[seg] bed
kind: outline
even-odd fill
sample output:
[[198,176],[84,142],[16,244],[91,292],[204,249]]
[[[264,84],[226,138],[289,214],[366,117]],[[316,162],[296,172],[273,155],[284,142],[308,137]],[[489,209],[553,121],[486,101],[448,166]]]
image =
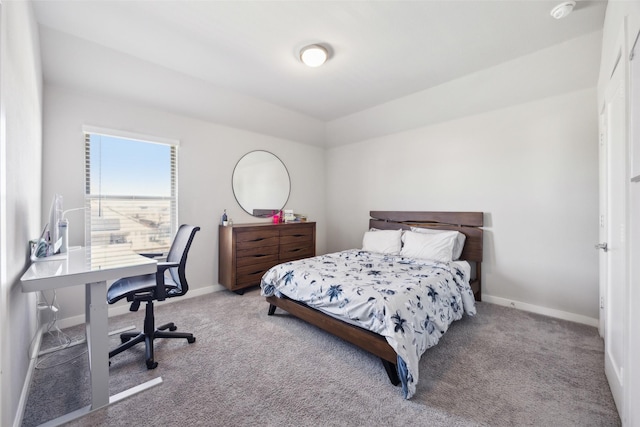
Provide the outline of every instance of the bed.
[[[266,272],[261,280],[261,292],[269,304],[268,314],[273,315],[277,307],[370,352],[380,358],[391,382],[395,385],[402,384],[402,395],[408,400],[414,395],[418,378],[418,362],[424,351],[436,344],[452,322],[461,318],[464,314],[475,315],[475,300],[481,300],[481,267],[483,248],[483,212],[428,212],[370,211],[369,229],[364,236],[362,249],[352,249],[277,265]],[[424,241],[429,248],[425,253],[416,250]],[[398,247],[397,236],[402,239]]]

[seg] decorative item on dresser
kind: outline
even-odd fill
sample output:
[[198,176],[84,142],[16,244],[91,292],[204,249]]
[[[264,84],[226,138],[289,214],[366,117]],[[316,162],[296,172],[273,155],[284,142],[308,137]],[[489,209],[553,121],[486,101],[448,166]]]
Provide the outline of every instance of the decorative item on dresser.
[[270,268],[278,264],[294,260],[315,256],[315,222],[303,222],[299,223],[282,223],[278,224],[268,223],[235,224],[231,226],[219,226],[219,283],[238,294],[242,294],[246,288],[259,285],[263,274]]

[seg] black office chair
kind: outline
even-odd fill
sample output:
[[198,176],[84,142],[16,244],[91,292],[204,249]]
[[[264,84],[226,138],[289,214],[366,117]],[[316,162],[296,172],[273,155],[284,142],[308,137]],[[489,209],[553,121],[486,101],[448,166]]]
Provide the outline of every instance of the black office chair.
[[[185,268],[188,252],[196,232],[201,228],[182,224],[178,230],[167,256],[166,262],[158,262],[157,272],[146,275],[119,279],[110,286],[107,293],[107,302],[112,304],[124,298],[131,302],[130,311],[138,311],[141,302],[146,302],[146,309],[143,332],[126,332],[120,335],[122,344],[108,353],[110,358],[124,351],[141,342],[145,342],[146,350],[146,364],[148,369],[153,369],[158,366],[154,359],[153,341],[157,338],[178,338],[187,339],[188,343],[193,343],[197,339],[190,333],[172,332],[178,329],[173,322],[161,326],[156,329],[155,324],[153,302],[181,296],[187,293],[188,289],[185,272]],[[156,256],[160,254],[148,254],[148,256]]]

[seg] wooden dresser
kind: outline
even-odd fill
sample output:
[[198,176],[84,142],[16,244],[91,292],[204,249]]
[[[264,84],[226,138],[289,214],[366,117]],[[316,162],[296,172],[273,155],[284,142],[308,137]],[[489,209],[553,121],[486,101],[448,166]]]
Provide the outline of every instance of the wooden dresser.
[[315,256],[315,222],[277,224],[269,223],[235,224],[231,226],[219,226],[219,283],[237,293],[242,294],[245,288],[259,285],[262,276],[270,268],[280,263]]

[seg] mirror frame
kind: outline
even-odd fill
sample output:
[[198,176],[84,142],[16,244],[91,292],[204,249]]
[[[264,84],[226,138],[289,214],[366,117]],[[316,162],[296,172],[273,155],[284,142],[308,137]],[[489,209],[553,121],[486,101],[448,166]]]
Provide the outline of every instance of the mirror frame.
[[[277,212],[284,208],[289,199],[291,192],[291,177],[287,168],[283,161],[277,156],[271,152],[259,149],[251,151],[243,155],[238,161],[234,167],[232,175],[232,190],[237,203],[247,213],[255,217],[264,218],[272,217]],[[254,209],[250,213],[247,208],[251,206],[243,195],[239,196],[235,185],[235,179],[240,163],[249,156],[255,153],[264,153],[273,156],[274,160],[277,160],[286,174],[288,184],[288,188],[286,190],[286,197],[281,207],[274,207],[274,209]],[[267,181],[268,177],[265,176],[261,181]],[[252,178],[256,180],[261,178]],[[284,191],[281,192],[284,196]]]

